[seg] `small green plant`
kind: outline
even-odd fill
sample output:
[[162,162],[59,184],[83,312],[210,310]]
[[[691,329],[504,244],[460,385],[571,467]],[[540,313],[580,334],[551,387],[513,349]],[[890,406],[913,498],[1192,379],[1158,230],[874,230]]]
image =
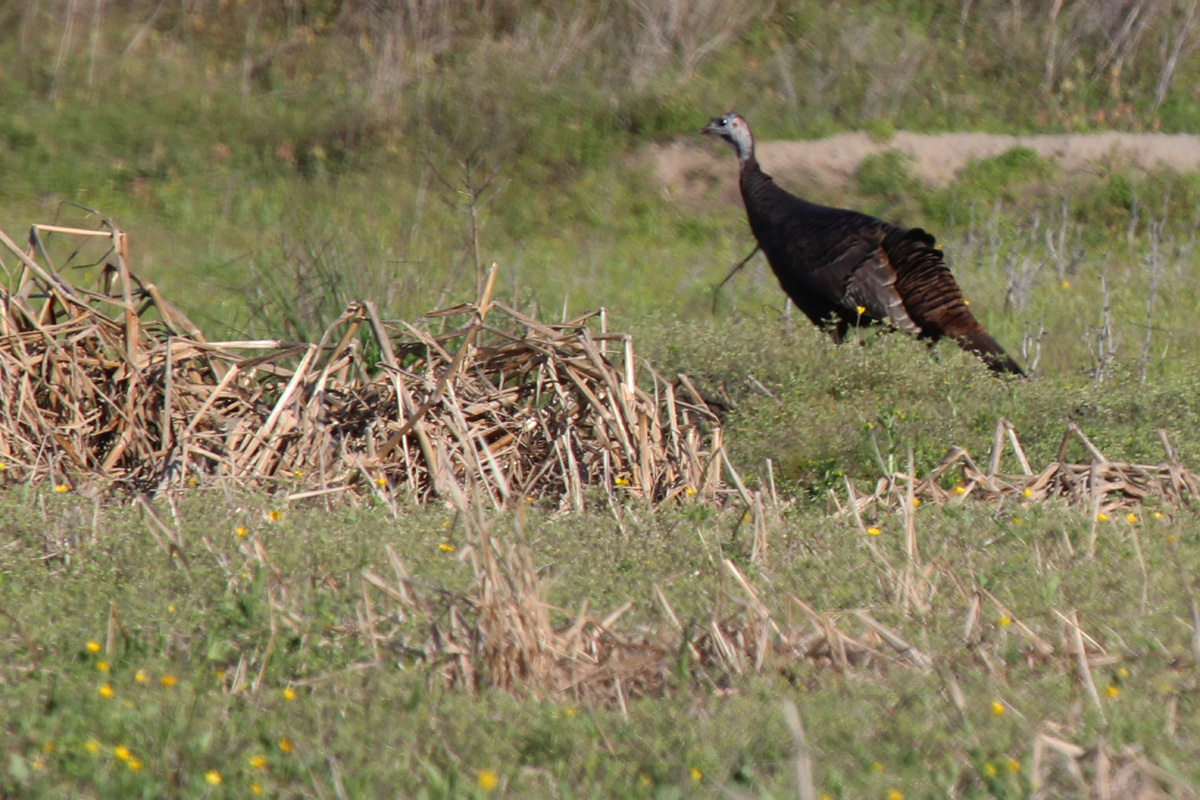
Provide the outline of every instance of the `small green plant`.
[[855,174],[855,187],[863,195],[880,197],[890,200],[896,200],[912,194],[914,189],[918,186],[918,179],[911,171],[912,157],[902,151],[891,149],[869,156],[863,160]]
[[914,224],[920,200],[927,193],[923,183],[912,171],[912,157],[902,151],[891,149],[865,157],[854,176],[854,188],[864,199],[864,209],[885,219],[906,220],[906,224]]
[[880,144],[885,144],[891,141],[895,136],[896,130],[892,122],[886,119],[877,119],[865,124],[864,129],[875,143]]
[[964,167],[957,176],[956,187],[959,191],[967,191],[982,201],[993,202],[998,198],[1008,202],[1015,201],[1023,187],[1031,183],[1049,181],[1057,175],[1059,169],[1055,163],[1028,148],[1014,147],[999,155],[988,159],[973,160]]

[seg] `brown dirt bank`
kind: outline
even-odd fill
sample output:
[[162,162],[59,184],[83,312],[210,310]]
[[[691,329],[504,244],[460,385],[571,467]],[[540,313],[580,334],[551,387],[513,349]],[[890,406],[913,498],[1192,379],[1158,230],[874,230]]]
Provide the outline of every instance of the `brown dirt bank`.
[[[1056,161],[1068,172],[1085,169],[1099,161],[1116,158],[1146,169],[1164,166],[1180,172],[1200,170],[1200,135],[1110,132],[1082,134],[1016,136],[966,132],[931,134],[899,132],[889,141],[879,143],[863,132],[849,132],[814,141],[760,141],[757,155],[765,171],[801,192],[806,184],[841,188],[852,178],[862,161],[871,154],[896,149],[912,156],[911,171],[933,186],[949,184],[959,170],[971,160],[996,156],[1016,147],[1025,147]],[[657,181],[667,195],[679,201],[696,200],[714,190],[720,195],[736,196],[736,163],[723,146],[695,141],[684,140],[648,149]]]

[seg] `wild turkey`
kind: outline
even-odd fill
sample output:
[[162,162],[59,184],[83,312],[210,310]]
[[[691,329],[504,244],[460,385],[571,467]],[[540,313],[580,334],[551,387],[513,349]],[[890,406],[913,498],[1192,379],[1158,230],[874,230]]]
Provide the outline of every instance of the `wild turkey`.
[[781,285],[799,309],[819,326],[835,319],[834,339],[840,342],[852,326],[887,320],[897,327],[934,341],[949,335],[965,349],[979,355],[994,372],[1022,375],[1021,369],[975,319],[931,235],[920,228],[905,229],[859,212],[817,205],[787,193],[762,171],[755,157],[753,136],[745,119],[733,112],[714,118],[700,133],[719,136],[731,145],[740,162],[740,187],[751,229]]

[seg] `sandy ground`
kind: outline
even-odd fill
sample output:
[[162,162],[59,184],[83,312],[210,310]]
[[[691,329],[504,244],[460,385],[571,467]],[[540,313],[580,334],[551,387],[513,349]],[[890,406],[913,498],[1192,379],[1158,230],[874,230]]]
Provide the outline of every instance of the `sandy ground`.
[[[1056,159],[1067,172],[1090,168],[1095,162],[1115,157],[1148,169],[1163,165],[1180,172],[1200,170],[1200,136],[1185,134],[1138,134],[1114,132],[1081,134],[1014,136],[973,133],[918,134],[900,131],[886,143],[875,142],[867,133],[853,132],[813,141],[765,141],[757,144],[757,158],[765,171],[793,190],[803,192],[805,185],[843,186],[854,174],[864,157],[893,148],[913,156],[911,170],[932,185],[946,185],[969,160],[991,157],[1018,146],[1029,148],[1048,158]],[[656,177],[667,197],[684,202],[719,196],[736,197],[736,162],[726,146],[717,142],[703,143],[698,135],[695,141],[681,141],[650,150]]]

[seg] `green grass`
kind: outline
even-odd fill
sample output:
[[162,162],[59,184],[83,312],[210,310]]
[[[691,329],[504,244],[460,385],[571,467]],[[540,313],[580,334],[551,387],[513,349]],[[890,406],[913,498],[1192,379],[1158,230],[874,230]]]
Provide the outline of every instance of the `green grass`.
[[[938,589],[926,614],[901,615],[891,585],[872,564],[857,529],[802,504],[775,523],[768,567],[747,573],[777,620],[803,624],[787,597],[792,593],[821,610],[868,608],[955,675],[967,702],[961,715],[947,697],[943,678],[879,658],[842,675],[825,662],[774,656],[763,674],[675,678],[665,696],[633,700],[627,714],[568,695],[554,698],[447,690],[425,666],[393,649],[375,666],[359,628],[361,570],[391,575],[384,546],[391,546],[423,584],[464,590],[471,570],[440,545],[463,543],[450,514],[415,510],[393,520],[380,508],[296,506],[270,522],[267,497],[202,491],[183,498],[178,514],[192,568],[173,569],[131,510],[95,508],[83,497],[13,490],[4,497],[8,544],[0,558],[3,741],[8,763],[0,784],[22,796],[246,795],[255,783],[271,797],[336,792],[436,797],[482,796],[478,775],[493,770],[505,797],[719,797],[718,783],[760,797],[789,795],[794,781],[780,703],[792,699],[804,715],[814,753],[817,786],[832,797],[882,796],[890,787],[915,798],[957,790],[964,797],[1015,797],[1027,794],[1032,738],[1042,720],[1061,724],[1073,742],[1141,746],[1146,757],[1186,780],[1200,781],[1188,630],[1176,620],[1189,614],[1179,576],[1200,566],[1200,529],[1187,511],[1174,521],[1143,519],[1136,524],[1149,573],[1145,606],[1130,524],[1102,525],[1096,560],[1079,556],[1089,525],[1079,513],[1054,506],[1007,510],[921,508],[916,518],[920,545]],[[660,584],[680,616],[703,625],[711,609],[740,594],[721,580],[720,554],[746,563],[734,516],[666,512],[646,518],[622,536],[609,517],[558,518],[534,511],[523,533],[538,563],[549,567],[551,604],[574,609],[586,598],[599,616],[628,600],[635,606],[621,625],[664,625],[651,591]],[[1023,640],[985,603],[979,642],[962,640],[969,599],[954,588],[951,577],[986,588],[1061,652],[1050,660],[1028,656]],[[1082,625],[1114,658],[1093,674],[1103,697],[1103,719],[1076,680],[1053,610],[1077,610]],[[380,595],[374,597],[377,628],[399,642],[413,630]],[[893,564],[903,561],[902,524],[884,519],[878,545]],[[268,658],[270,587],[279,633]],[[1174,736],[1163,734],[1171,698],[1179,705]],[[120,745],[141,763],[136,773],[113,753]],[[281,576],[274,579],[255,554],[255,541]],[[1060,771],[1051,769],[1049,786],[1069,787]],[[503,520],[496,533],[503,541],[516,535]],[[1063,535],[1075,541],[1076,556],[1067,555]],[[106,650],[110,612],[114,621],[111,652]],[[1010,710],[996,717],[993,701]]]

